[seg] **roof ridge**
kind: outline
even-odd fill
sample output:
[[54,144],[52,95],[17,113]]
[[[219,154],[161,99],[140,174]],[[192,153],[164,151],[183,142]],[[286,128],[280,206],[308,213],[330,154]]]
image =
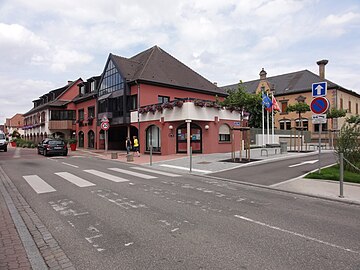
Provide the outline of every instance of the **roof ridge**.
[[149,62],[151,58],[154,53],[155,49],[159,47],[155,45],[155,47],[154,45],[151,49],[151,52],[149,56],[148,57],[148,58],[145,63],[139,75],[139,78],[141,78],[143,73],[144,73],[145,70],[147,65],[148,65]]

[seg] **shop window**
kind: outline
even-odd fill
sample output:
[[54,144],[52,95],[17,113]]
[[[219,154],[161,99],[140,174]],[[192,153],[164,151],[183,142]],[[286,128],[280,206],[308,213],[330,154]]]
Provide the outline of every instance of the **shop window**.
[[152,146],[153,152],[161,152],[161,135],[160,130],[157,126],[153,125],[152,125],[148,127],[146,131],[146,151],[150,151],[150,146]]
[[78,146],[80,147],[84,147],[84,132],[80,131],[78,134]]
[[220,126],[219,131],[219,142],[230,142],[231,138],[230,137],[230,127],[226,124],[224,124]]

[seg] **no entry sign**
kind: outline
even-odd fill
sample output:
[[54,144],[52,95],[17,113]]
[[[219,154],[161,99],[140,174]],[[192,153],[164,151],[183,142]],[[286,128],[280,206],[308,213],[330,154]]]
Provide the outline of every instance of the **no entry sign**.
[[102,122],[101,125],[101,129],[106,131],[107,130],[111,127],[110,126],[109,122]]
[[310,106],[312,112],[316,114],[322,114],[326,112],[328,110],[329,106],[329,101],[324,97],[317,97],[313,99]]

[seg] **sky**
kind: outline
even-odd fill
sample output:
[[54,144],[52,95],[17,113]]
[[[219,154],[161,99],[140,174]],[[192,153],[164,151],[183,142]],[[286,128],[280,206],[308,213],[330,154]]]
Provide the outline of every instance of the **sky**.
[[262,68],[266,70],[268,77],[306,69],[318,74],[317,61],[323,59],[330,60],[326,67],[326,78],[344,87],[360,94],[360,0],[174,0],[119,0],[63,0],[59,1],[39,0],[0,0],[0,125],[17,113],[25,113],[33,107],[32,101],[52,90],[66,85],[68,81],[75,80],[80,77],[85,80],[102,73],[109,53],[125,57],[130,57],[151,47],[157,45],[210,81],[222,86],[257,79]]

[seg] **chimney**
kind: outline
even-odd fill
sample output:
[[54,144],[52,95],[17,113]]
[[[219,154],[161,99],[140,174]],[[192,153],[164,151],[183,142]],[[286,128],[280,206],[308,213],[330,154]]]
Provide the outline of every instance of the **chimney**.
[[266,78],[267,73],[266,72],[264,69],[263,67],[259,74],[260,76],[260,80],[265,80]]
[[217,86],[217,82],[213,82],[214,85]]
[[319,66],[319,76],[323,81],[325,78],[325,66],[328,62],[328,60],[319,60],[321,61],[317,61],[317,63]]
[[72,84],[74,82],[69,80],[68,81],[68,85]]

